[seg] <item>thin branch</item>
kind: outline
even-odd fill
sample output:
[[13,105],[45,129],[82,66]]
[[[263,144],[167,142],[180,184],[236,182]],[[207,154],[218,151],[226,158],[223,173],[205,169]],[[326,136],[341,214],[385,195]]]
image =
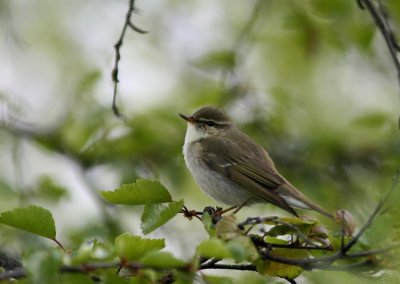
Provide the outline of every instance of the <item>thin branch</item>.
[[394,32],[389,24],[388,15],[382,4],[378,8],[373,4],[371,0],[357,0],[360,7],[364,9],[367,9],[371,16],[374,20],[376,25],[382,34],[392,58],[396,70],[398,82],[400,85],[400,61],[398,56],[399,50],[399,45],[395,39]]
[[201,265],[199,268],[199,270],[210,269],[223,269],[230,270],[249,271],[256,271],[256,267],[255,265],[245,264],[232,264],[234,265],[228,264],[221,264],[215,263],[217,264],[209,265]]
[[[113,269],[117,269],[121,266],[121,262],[94,262],[96,263],[91,263],[73,266],[74,265],[65,265],[59,268],[60,273],[75,273],[88,274],[95,271],[100,270]],[[23,278],[27,276],[24,268],[22,266],[11,271],[7,271],[0,273],[0,281],[8,280],[14,278]],[[150,268],[159,271],[164,271],[165,269],[156,268],[144,265],[140,263],[134,262],[126,262],[122,264],[123,268],[135,271],[139,269],[145,269]],[[189,268],[185,267],[179,268],[175,268],[178,270],[185,271]]]
[[134,3],[135,5],[135,0],[129,0],[129,6],[126,15],[125,20],[120,36],[118,40],[114,45],[115,53],[114,65],[111,76],[114,84],[113,92],[113,96],[112,109],[114,114],[119,118],[125,118],[118,108],[116,104],[116,98],[118,89],[119,77],[118,79],[119,67],[119,62],[121,58],[121,54],[120,52],[127,29],[129,27],[137,33],[144,34],[148,32],[139,28],[133,24],[131,20],[132,14],[135,10]]
[[341,248],[342,253],[345,253],[352,248],[355,244],[364,233],[371,225],[374,218],[380,213],[382,208],[388,201],[390,197],[397,187],[399,183],[399,177],[400,175],[399,170],[395,175],[392,181],[392,185],[391,188],[386,195],[377,205],[372,213],[367,220],[364,225],[359,231],[346,245]]
[[54,239],[50,239],[53,240],[66,254],[67,252],[67,251],[61,243],[61,241],[60,243],[57,239],[53,238]]

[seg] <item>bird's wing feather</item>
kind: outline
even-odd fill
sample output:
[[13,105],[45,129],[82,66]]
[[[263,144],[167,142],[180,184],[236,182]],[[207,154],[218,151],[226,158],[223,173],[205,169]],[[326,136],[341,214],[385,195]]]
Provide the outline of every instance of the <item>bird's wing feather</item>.
[[210,169],[215,171],[229,179],[241,187],[259,198],[275,205],[297,216],[295,210],[282,198],[277,190],[281,185],[285,184],[285,180],[279,175],[267,153],[259,146],[246,137],[247,141],[241,144],[237,141],[244,141],[240,139],[233,140],[221,139],[213,141],[219,137],[209,137],[210,140],[203,149],[203,161]]

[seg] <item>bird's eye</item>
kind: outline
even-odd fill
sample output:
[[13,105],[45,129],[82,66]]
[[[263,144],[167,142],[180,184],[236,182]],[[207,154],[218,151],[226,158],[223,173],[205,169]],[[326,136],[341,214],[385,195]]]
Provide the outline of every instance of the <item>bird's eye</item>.
[[205,122],[207,126],[211,127],[215,126],[215,122],[211,121],[206,121],[208,122]]

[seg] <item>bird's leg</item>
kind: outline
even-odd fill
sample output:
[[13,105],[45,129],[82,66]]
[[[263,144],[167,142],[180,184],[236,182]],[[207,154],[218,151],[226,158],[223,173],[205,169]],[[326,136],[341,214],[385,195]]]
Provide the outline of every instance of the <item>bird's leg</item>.
[[[218,213],[221,215],[222,215],[238,207],[239,206],[234,205],[236,206],[232,206],[227,208],[223,210],[222,211],[222,207],[221,209]],[[236,210],[233,212],[236,213]]]
[[247,200],[241,204],[242,205],[238,206],[237,207],[233,213],[234,214],[238,213],[242,208],[248,204],[249,200]]

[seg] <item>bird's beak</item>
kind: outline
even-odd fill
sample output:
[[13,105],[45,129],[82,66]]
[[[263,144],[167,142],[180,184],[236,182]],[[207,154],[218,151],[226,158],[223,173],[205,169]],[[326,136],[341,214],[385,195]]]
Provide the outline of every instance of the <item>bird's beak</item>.
[[185,120],[190,123],[194,123],[195,121],[193,117],[194,116],[188,116],[183,114],[179,114],[179,116]]

